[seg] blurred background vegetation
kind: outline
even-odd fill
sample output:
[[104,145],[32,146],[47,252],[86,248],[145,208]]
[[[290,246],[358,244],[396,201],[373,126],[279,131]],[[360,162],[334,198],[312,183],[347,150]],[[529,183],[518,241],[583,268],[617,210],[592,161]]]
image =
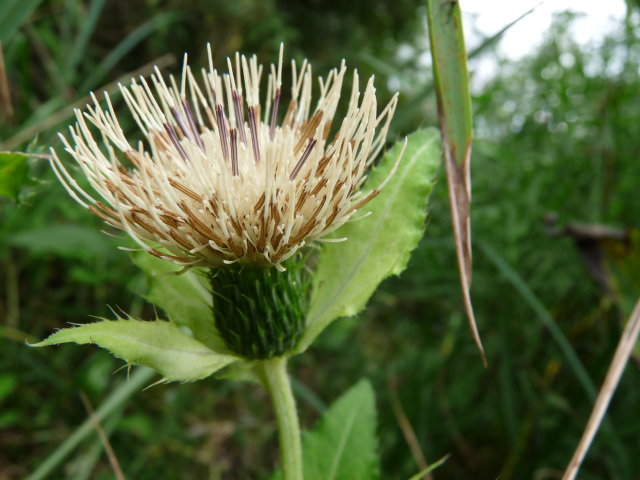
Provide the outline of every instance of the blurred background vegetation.
[[[629,310],[640,292],[639,253],[640,32],[638,4],[628,2],[628,15],[601,44],[579,45],[571,37],[572,14],[558,15],[541,47],[518,62],[498,56],[495,39],[486,39],[470,60],[493,58],[497,74],[473,86],[476,138],[472,170],[474,203],[472,209],[475,262],[472,296],[490,364],[484,370],[463,316],[444,180],[433,194],[429,226],[407,272],[385,282],[361,318],[338,321],[308,352],[291,363],[304,426],[312,426],[325,406],[364,375],[376,386],[383,478],[406,478],[418,470],[398,423],[399,404],[429,462],[451,452],[451,458],[433,474],[438,479],[558,479],[578,441]],[[279,43],[286,42],[286,55],[311,60],[316,74],[323,74],[344,58],[365,77],[375,73],[382,101],[398,89],[402,93],[390,141],[417,128],[436,124],[423,1],[415,0],[294,1],[290,0],[185,1],[171,0],[4,0],[0,5],[0,34],[7,82],[0,90],[0,150],[44,151],[48,146],[60,146],[55,134],[71,121],[71,106],[84,106],[88,90],[109,91],[121,106],[115,82],[149,71],[153,63],[177,73],[184,50],[196,66],[204,64],[204,43],[211,41],[218,62],[237,50],[256,53],[264,63],[275,57]],[[110,316],[109,305],[149,319],[155,312],[136,294],[145,291],[145,280],[117,241],[100,233],[101,224],[66,196],[43,160],[31,159],[30,181],[15,202],[0,196],[0,480],[25,478],[88,417],[79,392],[96,406],[127,377],[119,361],[97,348],[72,346],[34,351],[23,344],[90,315]],[[212,379],[194,384],[157,386],[140,393],[104,424],[125,475],[130,479],[181,478],[268,479],[277,456],[275,430],[265,393],[255,386]],[[581,474],[582,479],[640,479],[640,378],[637,361],[630,365]],[[96,437],[91,437],[75,451],[50,478],[107,479],[115,477]]]

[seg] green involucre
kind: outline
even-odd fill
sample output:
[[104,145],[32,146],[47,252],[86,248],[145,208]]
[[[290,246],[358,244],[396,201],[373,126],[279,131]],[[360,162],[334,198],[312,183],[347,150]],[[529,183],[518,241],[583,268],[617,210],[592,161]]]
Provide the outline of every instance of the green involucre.
[[273,267],[267,267],[247,265],[229,265],[211,271],[210,279],[213,296],[213,309],[216,328],[226,345],[232,352],[249,359],[266,359],[280,356],[294,349],[304,331],[307,308],[307,295],[309,280],[304,268],[304,259],[299,257],[285,263],[286,271],[280,271]]

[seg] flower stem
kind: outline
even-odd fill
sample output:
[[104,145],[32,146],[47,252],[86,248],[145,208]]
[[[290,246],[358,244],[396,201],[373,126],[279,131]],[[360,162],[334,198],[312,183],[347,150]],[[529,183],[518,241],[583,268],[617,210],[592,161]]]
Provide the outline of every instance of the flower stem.
[[261,362],[263,382],[271,397],[278,424],[280,449],[281,465],[284,480],[303,480],[302,450],[301,445],[299,424],[296,406],[286,368],[286,358],[278,357]]

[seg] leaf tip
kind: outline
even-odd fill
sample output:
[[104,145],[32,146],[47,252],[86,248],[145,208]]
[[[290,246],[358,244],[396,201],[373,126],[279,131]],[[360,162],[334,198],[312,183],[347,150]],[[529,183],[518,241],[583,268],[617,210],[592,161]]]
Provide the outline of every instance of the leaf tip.
[[37,348],[54,345],[61,343],[61,342],[52,341],[52,337],[53,337],[59,332],[55,332],[51,334],[46,338],[40,341],[31,343],[28,339],[29,338],[25,338],[24,342],[28,347],[33,348]]

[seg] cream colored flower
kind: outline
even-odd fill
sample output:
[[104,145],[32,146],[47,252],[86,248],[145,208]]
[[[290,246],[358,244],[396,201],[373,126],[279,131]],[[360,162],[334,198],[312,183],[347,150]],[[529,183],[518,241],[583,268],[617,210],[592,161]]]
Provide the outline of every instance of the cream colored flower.
[[[292,60],[291,99],[286,109],[281,109],[283,55],[281,47],[278,65],[270,65],[264,108],[260,105],[260,81],[264,70],[255,57],[235,56],[235,63],[228,59],[228,72],[221,74],[213,68],[210,48],[208,70],[203,69],[200,84],[185,61],[179,84],[173,77],[163,78],[158,69],[149,79],[132,79],[130,87],[119,86],[125,100],[146,140],[133,147],[124,135],[111,102],[106,94],[107,110],[102,109],[97,100],[83,112],[76,110],[77,123],[69,128],[70,138],[61,137],[67,151],[73,156],[95,193],[89,193],[80,187],[53,150],[51,166],[73,198],[111,226],[123,230],[148,253],[181,265],[219,266],[223,263],[281,264],[309,242],[320,239],[349,220],[353,214],[375,196],[384,185],[364,193],[360,189],[372,162],[383,146],[396,103],[396,97],[378,114],[372,77],[361,94],[356,71],[344,119],[334,119],[346,71],[344,63],[319,82],[319,99],[312,110],[312,72],[306,59],[299,68]],[[91,125],[101,133],[99,140],[93,136]]]

